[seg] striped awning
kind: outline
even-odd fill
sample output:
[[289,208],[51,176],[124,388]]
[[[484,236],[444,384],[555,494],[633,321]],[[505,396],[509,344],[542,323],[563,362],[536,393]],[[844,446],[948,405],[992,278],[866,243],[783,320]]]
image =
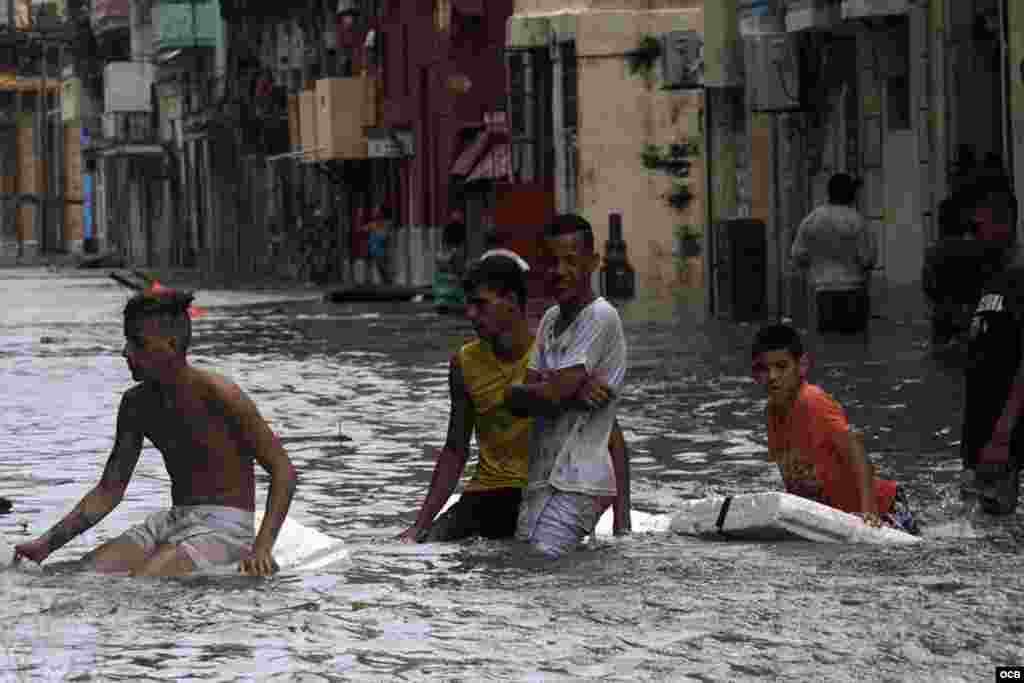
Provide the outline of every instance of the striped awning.
[[499,142],[492,145],[485,156],[476,166],[466,182],[471,182],[483,180],[503,180],[512,177],[511,154],[511,145],[506,142]]
[[480,131],[475,139],[457,158],[450,171],[450,175],[467,176],[472,172],[477,163],[487,150],[490,143],[490,132],[485,129]]

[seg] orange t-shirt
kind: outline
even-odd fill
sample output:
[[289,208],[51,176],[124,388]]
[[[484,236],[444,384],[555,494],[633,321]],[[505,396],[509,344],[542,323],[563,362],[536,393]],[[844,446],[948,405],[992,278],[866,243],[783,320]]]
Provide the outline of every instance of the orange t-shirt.
[[[777,416],[770,408],[768,412],[768,437],[770,458],[780,466],[787,492],[813,499],[846,512],[862,512],[859,493],[853,469],[839,453],[836,444],[849,437],[849,425],[843,409],[831,396],[816,385],[804,383],[799,391],[795,402],[786,417]],[[874,478],[874,489],[879,513],[890,511],[896,491],[895,481]]]

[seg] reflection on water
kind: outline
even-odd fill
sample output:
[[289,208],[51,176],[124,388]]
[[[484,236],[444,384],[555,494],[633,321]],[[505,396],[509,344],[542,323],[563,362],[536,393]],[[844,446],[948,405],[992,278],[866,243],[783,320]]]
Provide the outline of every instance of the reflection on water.
[[[477,542],[448,546],[401,546],[390,540],[411,521],[425,489],[447,425],[446,360],[471,329],[420,304],[332,305],[263,293],[202,292],[198,303],[210,312],[196,323],[193,361],[232,376],[252,395],[296,461],[302,480],[292,512],[298,520],[351,543],[352,560],[314,575],[142,581],[49,570],[0,572],[6,628],[0,636],[0,680],[578,680],[767,680],[983,680],[997,664],[1021,663],[1024,585],[1019,567],[1019,520],[992,520],[963,509],[956,497],[959,382],[956,370],[928,358],[912,331],[896,329],[867,343],[829,341],[816,347],[814,376],[846,406],[852,422],[865,431],[871,459],[908,489],[927,525],[928,544],[903,548],[709,542],[655,535],[601,541],[552,565],[539,565],[508,544]],[[15,541],[45,530],[96,482],[111,445],[117,402],[131,381],[120,355],[123,290],[99,277],[71,277],[35,271],[0,272],[0,362],[5,384],[0,396],[0,492],[15,499],[16,513],[0,517],[0,533]],[[778,474],[764,462],[763,400],[745,373],[751,327],[699,321],[653,322],[635,317],[624,310],[632,360],[621,420],[633,453],[635,507],[667,513],[680,498],[778,487]],[[74,558],[170,500],[159,454],[147,448],[122,505],[109,518],[54,556],[57,563]]]

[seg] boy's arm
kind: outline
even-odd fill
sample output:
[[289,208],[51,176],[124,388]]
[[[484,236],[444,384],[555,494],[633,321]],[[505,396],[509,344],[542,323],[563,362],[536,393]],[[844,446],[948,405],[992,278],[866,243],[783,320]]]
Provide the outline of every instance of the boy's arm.
[[868,461],[864,447],[863,434],[850,430],[846,440],[847,448],[846,457],[854,473],[861,501],[861,511],[869,521],[876,521],[880,513],[874,491],[874,479],[873,468]]
[[578,409],[581,405],[575,398],[584,386],[588,376],[585,365],[581,364],[544,373],[533,371],[527,373],[526,383],[509,385],[505,393],[505,406],[515,415],[523,417],[538,416],[556,416],[571,409]]
[[107,516],[120,502],[140,456],[144,438],[138,417],[138,390],[132,389],[123,396],[118,412],[115,443],[99,483],[85,495],[71,512],[49,530],[35,540],[16,546],[15,557],[26,557],[38,563]]
[[297,485],[297,473],[279,439],[260,414],[254,402],[236,385],[218,385],[216,390],[221,409],[241,441],[245,443],[257,462],[270,474],[270,486],[263,520],[254,542],[251,555],[240,563],[239,569],[242,573],[264,576],[276,572],[278,568],[272,556],[272,550],[289,510]]
[[397,537],[400,541],[408,543],[416,542],[421,534],[430,528],[434,519],[453,492],[461,476],[468,458],[470,442],[475,423],[475,410],[466,389],[463,376],[456,355],[450,361],[449,386],[451,401],[451,409],[446,443],[438,456],[427,495],[418,514],[415,524]]
[[[525,383],[507,387],[505,397],[505,406],[514,414],[520,416],[545,416],[554,417],[570,410],[586,411],[601,408],[614,398],[614,389],[607,384],[608,377],[596,376],[592,371],[603,356],[617,341],[621,341],[621,325],[616,314],[599,312],[582,325],[565,354],[562,367],[538,371],[540,342],[534,347]],[[545,317],[537,337],[542,338],[545,325],[551,322]]]

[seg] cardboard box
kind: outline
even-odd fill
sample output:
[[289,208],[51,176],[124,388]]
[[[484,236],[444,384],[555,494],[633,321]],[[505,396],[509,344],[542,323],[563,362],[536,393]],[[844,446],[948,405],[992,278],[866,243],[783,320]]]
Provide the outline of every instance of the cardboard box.
[[366,85],[362,77],[320,79],[316,84],[316,92],[318,112],[318,140],[322,148],[322,159],[364,159],[368,157],[367,140],[363,127],[366,103]]
[[366,98],[364,107],[363,126],[369,128],[379,127],[382,121],[383,98],[380,86],[380,79],[374,76],[364,75],[365,93]]
[[315,90],[305,90],[299,96],[300,124],[300,137],[304,161],[315,161],[321,158],[317,149],[318,141],[318,126],[317,122],[318,116],[317,98]]

